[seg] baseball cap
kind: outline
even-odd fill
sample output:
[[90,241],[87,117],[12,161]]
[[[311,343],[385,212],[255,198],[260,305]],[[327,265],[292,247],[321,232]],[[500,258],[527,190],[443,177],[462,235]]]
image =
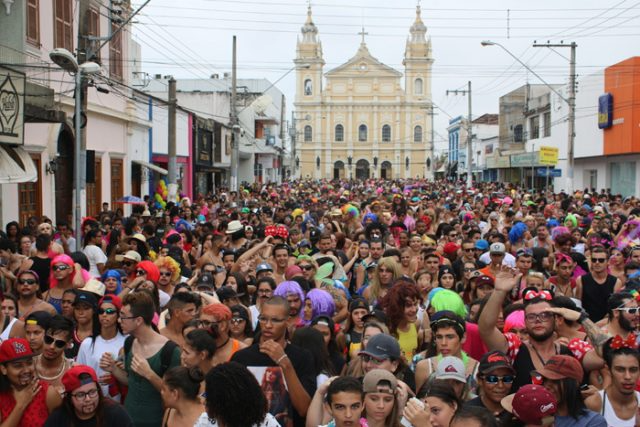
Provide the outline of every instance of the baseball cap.
[[483,250],[483,251],[488,249],[489,247],[488,241],[483,239],[480,239],[476,241],[475,246],[476,249]]
[[443,249],[444,253],[448,255],[452,255],[456,253],[460,248],[461,247],[457,244],[453,242],[449,242],[444,245]]
[[[93,382],[98,383],[98,380],[94,369],[86,365],[75,365],[67,371],[64,374],[61,381],[66,393],[70,393],[84,385],[89,384]],[[83,373],[90,377],[81,380],[80,377]]]
[[34,355],[27,340],[23,338],[11,338],[4,341],[0,345],[0,363],[10,362],[27,358],[33,357]]
[[501,368],[506,368],[514,373],[516,373],[508,357],[502,351],[494,350],[484,354],[480,361],[478,371],[481,374],[485,374]]
[[367,301],[362,298],[354,298],[349,304],[349,312],[352,312],[357,309],[365,309],[368,313],[370,310],[370,308],[367,302]]
[[460,358],[452,356],[448,356],[441,359],[438,363],[435,375],[436,379],[451,379],[456,380],[463,383],[466,383],[465,367],[463,362]]
[[302,270],[299,266],[295,265],[291,265],[286,268],[285,273],[285,278],[286,280],[290,280],[295,277],[302,276]]
[[379,391],[378,388],[380,386],[386,386],[386,384],[379,384],[382,382],[388,382],[390,386],[391,392],[395,392],[397,385],[397,380],[394,375],[390,372],[386,370],[382,369],[373,369],[364,376],[363,383],[363,393],[375,393]]
[[504,244],[497,242],[490,245],[490,253],[498,253],[503,254],[506,252],[506,248]]
[[50,313],[43,311],[38,311],[30,313],[25,320],[25,325],[36,325],[46,330],[48,329],[50,320],[51,320],[52,316]]
[[560,380],[566,378],[572,378],[579,382],[583,380],[584,373],[583,369],[579,361],[575,357],[566,355],[553,355],[547,362],[541,370],[540,368],[537,372],[544,377],[553,380]]
[[311,249],[312,245],[308,240],[304,239],[303,239],[297,244],[298,248],[306,247]]
[[256,273],[259,273],[265,271],[273,271],[273,268],[267,263],[260,263],[256,268]]
[[92,307],[94,310],[97,309],[98,304],[98,300],[94,294],[90,292],[82,290],[78,290],[73,305],[76,306],[79,304],[86,304]]
[[508,395],[501,400],[502,407],[507,411],[513,414],[521,421],[527,424],[540,425],[549,425],[553,423],[555,414],[557,410],[557,403],[556,399],[552,393],[542,386],[530,384],[528,384],[521,387],[516,393]]
[[386,334],[378,334],[370,338],[364,350],[357,353],[360,355],[367,355],[379,360],[390,359],[396,360],[400,358],[401,354],[399,343],[394,337]]
[[213,288],[214,286],[214,279],[212,274],[208,273],[202,273],[198,280],[196,284],[196,288],[203,287],[209,288]]
[[476,278],[475,277],[476,283],[476,288],[486,285],[491,285],[489,286],[494,287],[494,279],[489,276],[483,275]]

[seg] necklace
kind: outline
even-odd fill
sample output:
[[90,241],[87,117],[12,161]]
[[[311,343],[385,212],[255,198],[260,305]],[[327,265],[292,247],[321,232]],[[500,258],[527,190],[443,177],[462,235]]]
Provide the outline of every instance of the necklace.
[[[534,350],[534,351],[536,355],[544,367],[545,364],[546,366],[546,362],[541,356],[537,349],[532,345],[529,346]],[[554,346],[554,354],[557,354],[557,349],[555,345]]]
[[40,355],[36,357],[35,364],[35,369],[38,376],[41,379],[48,382],[51,382],[57,379],[64,373],[66,365],[66,361],[63,357],[63,363],[61,364],[61,368],[59,372],[55,375],[51,377],[47,377],[41,374],[40,370],[38,367],[38,365],[40,361]]
[[217,350],[222,348],[226,346],[230,339],[230,337],[228,337],[226,341],[221,345],[216,347]]

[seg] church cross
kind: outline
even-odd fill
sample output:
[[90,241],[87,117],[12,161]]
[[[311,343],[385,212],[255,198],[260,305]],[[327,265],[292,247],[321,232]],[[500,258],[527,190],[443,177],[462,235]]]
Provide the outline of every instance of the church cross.
[[362,36],[362,40],[361,43],[364,44],[365,42],[365,35],[367,35],[370,33],[366,32],[365,31],[363,26],[361,32],[357,33]]

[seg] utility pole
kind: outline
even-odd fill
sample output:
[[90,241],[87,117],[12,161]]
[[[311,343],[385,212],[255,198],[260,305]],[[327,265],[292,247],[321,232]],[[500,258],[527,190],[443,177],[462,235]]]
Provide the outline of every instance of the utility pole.
[[176,82],[172,75],[169,81],[168,112],[168,180],[169,182],[168,186],[169,200],[174,201],[177,194],[177,148],[176,115],[177,93]]
[[472,96],[471,81],[468,81],[468,90],[447,90],[446,92],[447,96],[450,92],[455,95],[467,95],[468,99],[468,110],[467,137],[466,164],[467,162],[467,187],[469,190],[472,186],[473,179],[472,174]]
[[[429,110],[428,115],[430,116],[431,128],[430,145],[430,152],[431,154],[429,158],[432,166],[436,164],[434,156],[435,144],[435,135],[434,122],[434,118],[437,113],[435,113],[435,106],[432,101]],[[428,178],[434,179],[435,174],[431,168],[427,168],[425,178],[430,179]],[[424,166],[427,167],[427,165]]]
[[550,48],[567,47],[571,48],[570,61],[569,90],[569,95],[568,99],[561,97],[564,101],[568,103],[569,108],[568,119],[568,135],[567,158],[567,169],[566,190],[568,194],[572,194],[574,189],[574,157],[575,135],[575,108],[576,86],[576,52],[577,44],[573,42],[569,44],[534,43],[532,47],[545,47]]
[[231,164],[231,168],[230,191],[238,191],[238,178],[239,156],[239,145],[240,127],[238,123],[237,108],[237,86],[236,63],[236,35],[233,36],[232,55],[232,70],[231,105],[230,116],[233,134],[232,143]]
[[[80,209],[76,208],[76,212],[75,227],[80,227],[82,218],[87,216],[86,189],[86,180],[87,174],[86,155],[87,141],[85,132],[82,118],[87,110],[88,104],[88,87],[87,80],[82,72],[78,71],[76,89],[80,87],[80,93],[76,93],[76,97],[79,97],[79,102],[76,98],[75,118],[76,138],[80,138],[80,144],[75,145],[79,150],[75,155],[76,162],[75,166],[80,171],[76,176],[77,182],[75,187],[77,193],[75,199]],[[77,50],[77,60],[79,65],[89,60],[99,52],[90,52],[91,43],[88,42],[89,30],[89,2],[81,2],[78,3],[79,11],[79,18]],[[82,237],[83,235],[82,230],[76,230],[76,247],[78,251],[83,245]]]

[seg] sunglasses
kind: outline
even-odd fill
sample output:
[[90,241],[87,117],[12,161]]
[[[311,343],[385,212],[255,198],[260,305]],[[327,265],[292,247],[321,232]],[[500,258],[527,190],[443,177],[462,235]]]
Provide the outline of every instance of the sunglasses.
[[67,342],[63,340],[58,340],[49,335],[45,335],[44,339],[44,343],[48,345],[55,343],[55,347],[59,348],[60,349],[64,348],[67,344]]
[[490,384],[496,384],[501,381],[505,384],[512,384],[516,376],[512,375],[499,376],[495,375],[487,375],[483,377],[485,381]]
[[464,248],[463,251],[466,252],[472,252],[477,249],[475,248]]
[[148,273],[144,270],[138,269],[140,270],[136,270],[136,275],[138,276],[142,276],[147,274]]
[[593,263],[606,263],[607,259],[605,258],[593,258],[592,256],[591,261]]
[[622,311],[627,313],[628,314],[632,315],[636,315],[640,313],[640,307],[620,307],[622,308],[617,308],[614,310],[618,311]]
[[313,266],[309,265],[303,265],[305,266],[300,265],[299,266],[302,270],[309,271],[313,270],[314,268]]
[[124,261],[122,262],[123,266],[129,267],[135,265],[136,263],[129,261]]
[[37,284],[37,281],[34,279],[19,279],[18,282],[19,284],[23,284],[32,285]]
[[172,273],[170,272],[160,272],[160,276],[165,277],[171,277]]
[[231,324],[232,324],[236,325],[241,323],[241,322],[245,320],[245,319],[239,317],[235,317],[230,320]]
[[55,271],[64,271],[70,268],[68,265],[57,265],[52,267],[52,269]]
[[106,314],[110,315],[119,313],[118,312],[117,309],[113,308],[108,308],[104,309],[100,308],[98,311],[99,316],[100,315]]

